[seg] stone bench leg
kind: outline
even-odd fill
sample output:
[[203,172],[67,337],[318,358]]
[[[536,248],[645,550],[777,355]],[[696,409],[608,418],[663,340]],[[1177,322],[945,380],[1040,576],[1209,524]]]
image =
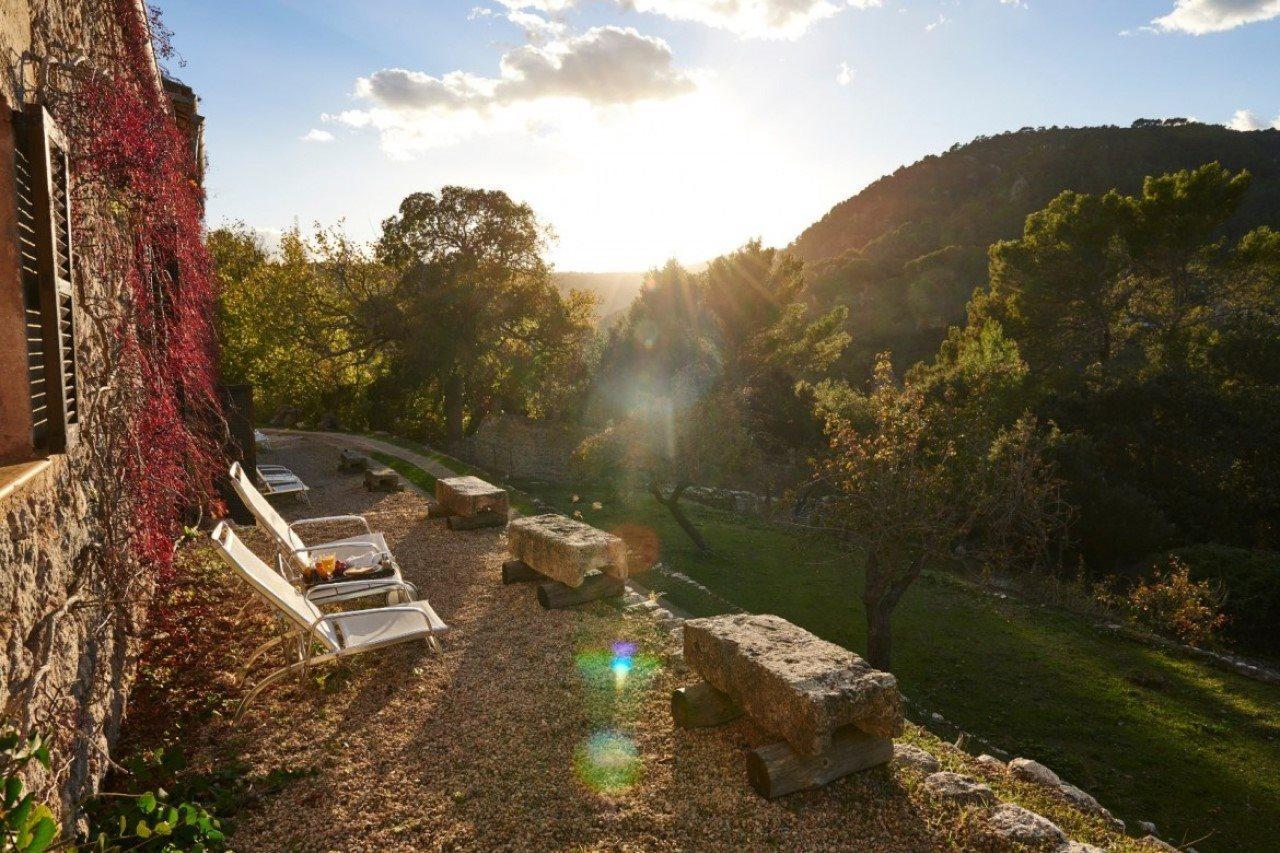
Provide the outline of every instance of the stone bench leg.
[[547,609],[560,609],[574,606],[605,598],[622,596],[626,590],[624,581],[602,572],[591,572],[586,575],[581,585],[577,587],[571,587],[558,581],[548,580],[538,586],[537,597],[540,604]]
[[688,687],[678,688],[672,692],[671,707],[673,721],[677,727],[686,729],[717,726],[731,721],[741,716],[743,711],[725,694],[704,682]]
[[546,581],[547,577],[520,560],[508,560],[502,564],[502,581],[504,585],[532,581]]
[[762,797],[772,799],[802,790],[820,787],[846,775],[886,763],[893,758],[893,742],[889,739],[866,733],[853,726],[846,726],[834,732],[829,749],[815,756],[805,756],[795,752],[785,741],[753,749],[747,756],[747,773],[750,784]]
[[446,519],[446,525],[451,530],[469,530],[483,528],[504,526],[507,522],[506,513],[487,511],[477,513],[471,516],[449,515]]

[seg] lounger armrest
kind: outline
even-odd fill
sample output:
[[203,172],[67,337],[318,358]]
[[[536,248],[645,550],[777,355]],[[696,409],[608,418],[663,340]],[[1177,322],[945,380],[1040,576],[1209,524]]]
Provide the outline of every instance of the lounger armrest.
[[313,630],[324,622],[336,620],[358,613],[376,612],[381,613],[395,612],[412,613],[418,614],[423,620],[428,634],[435,634],[430,618],[425,611],[418,607],[402,605],[374,608],[370,611],[343,611],[322,615],[312,625]]
[[364,547],[366,550],[360,553],[374,553],[379,554],[383,553],[382,549],[377,543],[370,541],[352,541],[338,544],[332,543],[295,549],[290,552],[293,555],[302,555],[309,554],[316,551],[329,550],[337,550],[342,549]]
[[292,530],[302,525],[316,523],[326,523],[344,521],[357,521],[361,523],[369,535],[374,535],[368,520],[364,516],[352,514],[346,515],[339,515],[301,519],[288,525],[289,529]]
[[294,473],[285,466],[279,465],[268,464],[266,465],[256,465],[256,470],[265,472],[269,471]]

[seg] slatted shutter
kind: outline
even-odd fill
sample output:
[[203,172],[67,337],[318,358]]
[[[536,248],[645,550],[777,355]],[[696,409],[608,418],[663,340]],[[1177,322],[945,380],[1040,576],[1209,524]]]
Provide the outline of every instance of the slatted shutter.
[[[76,358],[73,278],[75,262],[71,228],[70,165],[65,138],[43,107],[35,104],[27,108],[18,145],[18,216],[22,255],[24,293],[27,297],[28,351],[36,447],[47,452],[61,452],[75,441],[79,418],[79,391]],[[35,322],[39,313],[39,353],[36,349]],[[43,370],[43,384],[37,381],[38,368]]]
[[50,396],[47,389],[43,315],[41,303],[39,261],[38,257],[35,196],[37,191],[22,123],[16,115],[14,124],[19,130],[14,147],[14,159],[17,235],[19,258],[20,285],[22,290],[27,361],[27,377],[32,416],[32,443],[37,451],[47,451],[50,437]]

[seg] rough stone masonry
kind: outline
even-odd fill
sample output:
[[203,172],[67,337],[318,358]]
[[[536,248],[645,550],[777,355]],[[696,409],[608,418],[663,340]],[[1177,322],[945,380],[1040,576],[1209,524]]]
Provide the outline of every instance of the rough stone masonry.
[[684,657],[687,665],[734,701],[761,726],[786,740],[797,753],[808,756],[819,755],[830,748],[833,732],[850,724],[869,734],[885,738],[901,735],[903,728],[901,701],[894,675],[873,668],[855,653],[823,640],[780,617],[771,615],[737,614],[687,620],[684,624]]

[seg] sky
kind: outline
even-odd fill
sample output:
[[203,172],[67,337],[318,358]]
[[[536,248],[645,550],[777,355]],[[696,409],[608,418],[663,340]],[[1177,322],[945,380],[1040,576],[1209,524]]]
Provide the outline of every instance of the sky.
[[696,264],[755,238],[783,246],[831,207],[884,174],[977,136],[1032,126],[1127,125],[1137,118],[1187,117],[1246,130],[1280,127],[1280,0],[462,0],[160,0],[180,58],[170,70],[198,91],[206,121],[208,224],[242,221],[269,237],[292,225],[341,224],[355,238],[371,241],[405,195],[453,184],[502,190],[531,206],[556,236],[549,255],[561,271],[643,271],[673,258]]

